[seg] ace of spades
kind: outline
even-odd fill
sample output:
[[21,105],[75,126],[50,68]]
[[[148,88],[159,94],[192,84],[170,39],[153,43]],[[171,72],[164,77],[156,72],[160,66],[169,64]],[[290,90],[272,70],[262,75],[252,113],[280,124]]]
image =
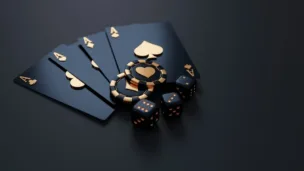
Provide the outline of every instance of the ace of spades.
[[147,41],[143,41],[139,46],[134,49],[134,53],[139,57],[148,57],[148,59],[156,59],[159,54],[160,56],[163,52],[163,48],[160,46],[154,44]]

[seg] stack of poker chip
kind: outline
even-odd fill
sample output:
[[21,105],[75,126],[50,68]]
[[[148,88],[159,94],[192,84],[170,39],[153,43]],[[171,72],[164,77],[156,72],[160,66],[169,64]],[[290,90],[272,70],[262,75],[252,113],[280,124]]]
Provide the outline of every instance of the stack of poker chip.
[[153,92],[156,87],[160,85],[165,83],[167,76],[166,70],[162,66],[155,62],[150,60],[137,60],[129,62],[127,65],[124,72],[117,75],[117,77],[110,82],[111,94],[115,101],[123,103],[133,104],[139,101],[139,100],[148,98]]

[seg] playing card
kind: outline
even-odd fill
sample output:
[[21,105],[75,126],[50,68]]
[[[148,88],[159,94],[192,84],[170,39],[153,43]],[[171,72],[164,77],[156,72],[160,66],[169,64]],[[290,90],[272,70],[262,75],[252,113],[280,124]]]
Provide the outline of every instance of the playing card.
[[99,32],[99,33],[87,36],[84,37],[79,39],[78,43],[79,43],[81,48],[90,59],[94,61],[99,67],[99,68],[108,80],[110,80],[114,77],[119,73],[116,63],[106,36],[105,32]]
[[94,93],[105,100],[108,104],[115,105],[111,98],[108,80],[104,77],[98,65],[87,56],[79,47],[77,42],[69,46],[61,45],[56,48],[51,52],[47,55],[51,58],[50,59],[74,75],[80,80],[86,84]]
[[67,71],[57,66],[48,59],[50,57],[46,56],[47,57],[42,58],[38,63],[31,67],[14,79],[14,82],[31,90],[39,93],[50,98],[83,112],[96,118],[101,120],[105,120],[113,113],[114,109],[93,93],[87,87],[84,83],[79,80],[73,75]]
[[106,33],[115,57],[118,66],[121,72],[125,70],[127,64],[131,61],[141,59],[146,59],[153,60],[162,66],[166,70],[167,74],[167,83],[174,83],[180,75],[188,75],[197,78],[201,78],[195,66],[189,57],[185,49],[176,34],[173,28],[170,23],[166,22],[160,22],[162,23],[141,24],[137,24],[125,26],[118,26],[106,28]]

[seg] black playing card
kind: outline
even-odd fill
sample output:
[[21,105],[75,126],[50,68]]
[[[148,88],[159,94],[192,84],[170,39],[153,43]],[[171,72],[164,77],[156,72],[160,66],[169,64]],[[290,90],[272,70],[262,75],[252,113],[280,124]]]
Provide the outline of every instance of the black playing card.
[[108,80],[110,80],[114,77],[119,73],[117,66],[108,41],[105,32],[99,32],[99,33],[87,36],[80,38],[78,42],[83,51],[93,60],[94,60]]
[[74,75],[83,82],[89,87],[98,95],[102,98],[108,103],[114,105],[114,103],[111,98],[108,80],[104,76],[98,66],[79,48],[79,44],[77,42],[69,46],[61,45],[56,48],[51,52],[47,55],[51,58],[50,59]]
[[27,70],[14,79],[14,82],[29,89],[39,93],[50,98],[58,101],[69,106],[101,120],[105,120],[113,113],[114,109],[93,93],[91,92],[89,88],[85,85],[81,88],[76,89],[71,86],[70,82],[70,78],[67,78],[66,74],[66,70],[57,66],[48,59],[50,57],[46,56],[40,60],[37,64],[31,67]]
[[162,23],[141,24],[137,24],[125,26],[121,26],[113,27],[106,28],[106,33],[115,57],[118,66],[121,72],[125,69],[127,63],[134,60],[141,59],[146,59],[155,60],[155,62],[161,65],[167,72],[167,83],[174,83],[180,75],[188,75],[192,76],[196,78],[201,78],[195,66],[189,57],[185,49],[176,34],[171,24],[167,22],[160,22]]

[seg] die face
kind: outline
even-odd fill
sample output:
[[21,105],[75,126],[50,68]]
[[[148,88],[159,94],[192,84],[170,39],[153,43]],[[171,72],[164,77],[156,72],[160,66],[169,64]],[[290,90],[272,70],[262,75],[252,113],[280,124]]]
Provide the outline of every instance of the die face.
[[149,118],[155,113],[157,109],[155,103],[148,100],[141,100],[135,104],[133,108],[134,113],[136,113],[145,118]]
[[189,89],[189,90],[196,84],[196,80],[193,78],[186,76],[183,75],[179,77],[176,81],[176,85],[179,87],[181,87],[185,89]]
[[131,115],[131,119],[134,125],[134,126],[139,127],[145,128],[149,127],[154,127],[156,122],[159,120],[159,110],[160,109],[156,108],[155,103],[152,102],[148,100],[142,100],[140,101],[134,105],[133,110]]
[[182,105],[180,105],[172,107],[167,110],[168,114],[167,112],[167,116],[171,117],[172,116],[180,116],[182,112]]
[[182,99],[184,99],[184,100],[189,98],[190,94],[190,90],[186,89],[182,87],[178,87],[177,85],[176,89]]
[[187,100],[192,96],[193,96],[196,91],[196,80],[193,78],[186,76],[180,76],[176,81],[176,89],[178,93],[179,93],[182,98],[182,99]]
[[149,120],[143,117],[141,117],[137,115],[138,116],[134,115],[132,117],[132,121],[134,125],[138,126],[143,127],[147,126],[150,122]]
[[183,102],[179,95],[177,93],[174,92],[172,93],[163,94],[162,97],[162,103],[168,107],[181,105]]
[[169,94],[164,94],[162,97],[161,110],[162,114],[167,117],[177,117],[181,115],[182,111],[182,104],[183,102],[179,95],[176,93],[167,93]]

